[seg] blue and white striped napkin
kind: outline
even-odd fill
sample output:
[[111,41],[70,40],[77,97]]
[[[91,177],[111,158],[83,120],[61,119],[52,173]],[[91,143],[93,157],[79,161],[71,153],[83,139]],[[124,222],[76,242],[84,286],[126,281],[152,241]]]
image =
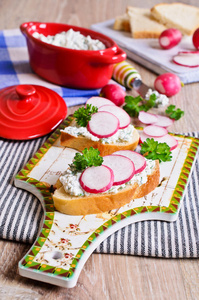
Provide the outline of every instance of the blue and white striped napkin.
[[[113,234],[100,244],[95,252],[100,253],[111,253],[147,256],[176,258],[181,257],[199,257],[199,157],[197,157],[186,192],[177,221],[172,223],[160,221],[144,221],[128,225]],[[13,184],[13,178],[17,173],[33,155],[39,148],[47,138],[46,136],[41,138],[29,141],[18,141],[0,140],[0,234],[0,238],[28,243],[33,243],[37,236],[42,221],[43,209],[38,199],[31,194],[21,189],[16,188]],[[189,133],[194,136],[199,138],[199,133]]]
[[51,89],[58,93],[62,97],[63,97],[68,107],[77,105],[84,104],[88,98],[99,95],[99,89],[89,90],[72,89],[55,85],[42,79],[32,71],[29,64],[29,60],[25,37],[21,33],[19,29],[14,29],[12,30],[6,30],[0,31],[0,89],[9,86],[21,84],[30,84],[41,85]]

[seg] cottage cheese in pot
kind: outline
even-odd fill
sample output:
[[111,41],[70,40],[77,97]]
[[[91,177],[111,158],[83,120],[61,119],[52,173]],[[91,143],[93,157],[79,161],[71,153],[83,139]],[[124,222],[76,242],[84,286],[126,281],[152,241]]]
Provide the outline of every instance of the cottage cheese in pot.
[[82,35],[79,31],[75,31],[72,29],[67,30],[69,31],[64,31],[53,36],[50,35],[46,36],[37,32],[33,32],[33,37],[37,38],[46,43],[61,47],[63,47],[78,50],[104,50],[106,47],[102,42],[97,39],[92,39],[89,35],[87,36]]

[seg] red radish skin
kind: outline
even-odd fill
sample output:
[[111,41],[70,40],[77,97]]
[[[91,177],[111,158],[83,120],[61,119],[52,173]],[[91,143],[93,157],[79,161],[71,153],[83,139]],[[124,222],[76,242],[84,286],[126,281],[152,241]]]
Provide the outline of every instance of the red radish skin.
[[126,93],[123,89],[123,88],[116,84],[108,84],[102,88],[100,92],[100,94],[101,96],[106,98],[112,101],[115,105],[120,106],[124,104],[125,100]]
[[101,166],[93,167],[88,167],[88,168],[84,170],[79,179],[81,187],[87,192],[92,193],[100,193],[104,192],[108,190],[112,187],[114,180],[114,175],[112,169],[106,166],[102,165]]
[[151,124],[157,122],[158,120],[157,116],[153,114],[145,112],[146,111],[140,111],[138,117],[139,120],[144,124]]
[[99,108],[100,106],[105,105],[113,105],[115,104],[111,101],[107,99],[102,97],[99,97],[95,96],[97,97],[92,97],[88,99],[85,105],[86,106],[88,104],[90,104]]
[[192,41],[194,46],[198,51],[199,49],[199,28],[197,29],[196,29],[192,37]]
[[103,165],[105,165],[112,169],[114,174],[114,180],[113,185],[120,185],[125,183],[132,179],[135,173],[135,167],[132,161],[128,158],[121,155],[117,155],[113,154],[112,155],[108,155],[103,157]]
[[180,92],[181,88],[181,82],[178,76],[172,73],[165,73],[158,76],[155,81],[154,84],[155,89],[161,94],[163,94],[167,96],[168,97],[175,95]]
[[[167,143],[170,148],[170,151],[174,150],[178,145],[178,141],[172,136],[168,134],[167,135],[157,138],[159,137],[153,137],[154,140],[159,142],[160,143],[165,143],[163,142]],[[143,132],[141,132],[140,135],[140,143],[141,143],[145,142],[147,138],[151,138]]]
[[87,128],[90,133],[95,136],[99,138],[107,138],[113,135],[118,131],[119,127],[119,122],[118,118],[114,115],[108,112],[101,111],[100,113],[98,110],[98,112],[92,115],[91,119],[88,123]]
[[150,126],[146,126],[143,131],[145,134],[151,137],[162,137],[168,133],[167,129],[159,126],[153,125],[148,125]]
[[157,115],[157,121],[152,124],[154,125],[167,128],[168,127],[172,125],[173,125],[174,121],[175,120],[171,119],[168,117],[160,115]]
[[162,48],[168,50],[166,49],[170,49],[174,47],[178,44],[179,44],[182,38],[182,33],[178,30],[173,28],[169,28],[169,29],[164,30],[161,34],[159,38],[159,43]]
[[102,111],[109,112],[116,116],[119,120],[119,128],[122,129],[127,128],[130,123],[131,120],[128,114],[121,108],[117,106],[107,105],[102,105],[98,110],[98,112]]
[[145,169],[146,165],[146,158],[142,155],[134,151],[130,150],[120,150],[113,153],[114,154],[121,155],[126,157],[130,159],[131,159],[134,164],[135,168],[135,174],[137,174],[141,172]]
[[199,51],[179,51],[178,54],[173,57],[173,62],[178,65],[185,67],[193,68],[198,67],[199,67]]

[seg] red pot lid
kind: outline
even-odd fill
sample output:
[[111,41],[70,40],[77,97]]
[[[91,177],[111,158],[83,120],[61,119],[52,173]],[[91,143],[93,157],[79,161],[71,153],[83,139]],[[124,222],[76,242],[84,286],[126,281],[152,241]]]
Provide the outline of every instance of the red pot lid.
[[53,91],[45,87],[36,85],[20,85],[16,86],[11,86],[0,90],[0,137],[17,140],[24,140],[36,138],[47,134],[55,129],[65,118],[67,114],[67,107],[63,98]]

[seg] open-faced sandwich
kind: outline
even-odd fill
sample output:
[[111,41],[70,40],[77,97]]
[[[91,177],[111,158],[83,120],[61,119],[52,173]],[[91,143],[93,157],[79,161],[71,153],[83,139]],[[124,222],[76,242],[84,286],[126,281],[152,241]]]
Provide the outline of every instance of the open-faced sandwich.
[[159,161],[147,159],[140,154],[131,150],[121,150],[109,155],[103,157],[99,155],[99,149],[89,148],[85,148],[82,154],[77,152],[72,163],[65,172],[61,175],[56,184],[53,197],[55,208],[60,212],[71,215],[83,215],[100,213],[119,208],[128,203],[134,199],[143,197],[156,188],[159,183],[159,178],[160,174],[159,167]]
[[61,135],[60,139],[61,145],[67,147],[75,149],[79,151],[83,151],[83,149],[92,147],[99,150],[101,156],[109,155],[118,150],[133,150],[136,148],[139,141],[139,134],[132,124],[130,124],[130,117],[122,108],[115,105],[110,100],[100,97],[92,97],[87,102],[85,106],[78,109],[71,118],[71,123],[65,129],[61,131]]

